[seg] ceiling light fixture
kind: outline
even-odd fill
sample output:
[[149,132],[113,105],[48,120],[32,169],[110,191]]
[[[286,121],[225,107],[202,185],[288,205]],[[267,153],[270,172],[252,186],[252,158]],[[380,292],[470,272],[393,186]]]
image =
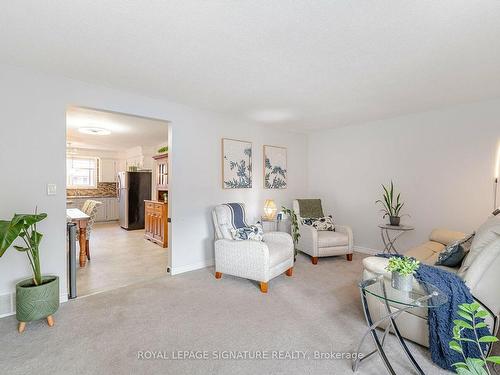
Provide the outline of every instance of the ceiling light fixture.
[[80,133],[94,135],[107,135],[111,134],[111,131],[107,129],[96,127],[83,127],[78,129]]

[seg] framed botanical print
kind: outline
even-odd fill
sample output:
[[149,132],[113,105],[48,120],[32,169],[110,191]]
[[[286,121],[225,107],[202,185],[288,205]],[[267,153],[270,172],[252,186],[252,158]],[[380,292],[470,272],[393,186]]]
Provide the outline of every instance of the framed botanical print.
[[264,145],[263,149],[264,171],[264,188],[271,189],[287,189],[287,149],[283,147]]
[[222,140],[222,187],[225,189],[229,189],[252,188],[252,143],[250,142],[232,139],[224,138]]

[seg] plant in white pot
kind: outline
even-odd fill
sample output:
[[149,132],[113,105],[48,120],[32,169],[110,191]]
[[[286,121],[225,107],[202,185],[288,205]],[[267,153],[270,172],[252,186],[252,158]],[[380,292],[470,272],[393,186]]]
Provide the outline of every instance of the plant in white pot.
[[49,326],[53,326],[54,322],[52,315],[56,312],[59,306],[59,277],[47,275],[42,277],[40,262],[39,246],[43,236],[37,229],[37,224],[46,218],[48,214],[42,213],[38,214],[35,210],[35,214],[15,214],[11,221],[0,220],[0,258],[6,251],[16,240],[20,240],[18,245],[14,245],[13,248],[20,252],[25,253],[33,272],[33,277],[21,281],[16,284],[16,317],[19,322],[19,333],[23,332],[28,322],[46,318]]
[[420,262],[414,258],[405,256],[403,257],[395,256],[390,258],[386,269],[386,270],[392,273],[391,282],[392,287],[399,290],[404,291],[411,291],[413,282],[413,275],[418,269],[420,265]]

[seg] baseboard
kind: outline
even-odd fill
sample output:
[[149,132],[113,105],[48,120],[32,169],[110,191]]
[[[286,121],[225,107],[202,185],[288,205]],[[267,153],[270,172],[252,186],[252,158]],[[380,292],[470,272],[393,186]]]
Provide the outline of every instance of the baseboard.
[[[0,318],[6,317],[8,316],[15,315],[16,311],[15,310],[15,292],[11,292],[13,293],[8,293],[0,295],[0,306],[0,310],[2,313],[0,314]],[[61,294],[60,297],[60,304],[68,301],[68,297],[67,294]]]
[[191,264],[181,266],[173,267],[172,267],[171,271],[171,275],[175,275],[204,268],[209,267],[214,265],[214,260],[213,258],[211,259],[207,259],[203,261]]
[[354,246],[354,251],[357,252],[365,254],[374,255],[375,255],[381,252],[380,250],[370,248],[361,246]]

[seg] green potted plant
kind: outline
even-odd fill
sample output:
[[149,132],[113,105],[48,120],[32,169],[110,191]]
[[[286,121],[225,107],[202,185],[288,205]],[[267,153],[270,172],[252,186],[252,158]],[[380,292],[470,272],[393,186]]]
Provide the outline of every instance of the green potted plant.
[[282,207],[283,213],[289,216],[291,221],[291,227],[292,237],[294,244],[295,249],[294,250],[294,259],[295,261],[298,252],[296,247],[299,239],[300,237],[299,229],[297,216],[294,211],[295,210],[287,208],[283,206]]
[[[486,356],[484,351],[480,345],[485,343],[490,345],[499,341],[497,337],[493,336],[480,336],[477,331],[479,328],[486,327],[486,323],[481,320],[489,315],[489,313],[480,308],[479,303],[475,302],[467,305],[467,303],[459,305],[458,315],[465,319],[460,319],[454,320],[453,335],[453,340],[449,342],[449,347],[453,350],[462,354],[464,361],[453,364],[457,373],[461,375],[492,375],[488,363],[493,364],[500,364],[500,356]],[[463,342],[469,342],[478,347],[481,358],[469,358],[464,355],[463,346]],[[467,338],[463,333],[466,330],[472,330],[474,339]]]
[[158,152],[157,150],[158,154],[163,154],[168,153],[168,146],[164,146],[159,149],[158,148]]
[[33,273],[33,277],[21,281],[16,284],[16,317],[19,322],[19,333],[23,332],[28,322],[46,318],[49,326],[53,326],[54,322],[52,315],[56,312],[59,306],[59,277],[48,275],[43,276],[41,272],[39,247],[43,236],[37,229],[37,224],[46,218],[48,214],[42,213],[38,214],[35,209],[35,214],[15,214],[11,221],[0,220],[0,258],[6,251],[16,240],[20,240],[21,245],[14,245],[13,248],[22,253],[26,254]]
[[400,212],[405,203],[400,201],[400,193],[397,194],[396,199],[394,199],[395,192],[394,191],[394,185],[391,180],[390,187],[382,186],[384,191],[383,196],[383,200],[378,200],[374,203],[380,203],[383,207],[381,211],[384,213],[383,218],[388,217],[390,221],[390,225],[395,226],[400,226]]
[[393,288],[403,291],[411,291],[413,282],[413,275],[420,266],[420,262],[414,258],[410,257],[395,257],[390,257],[386,270],[392,273],[391,276],[391,284]]

